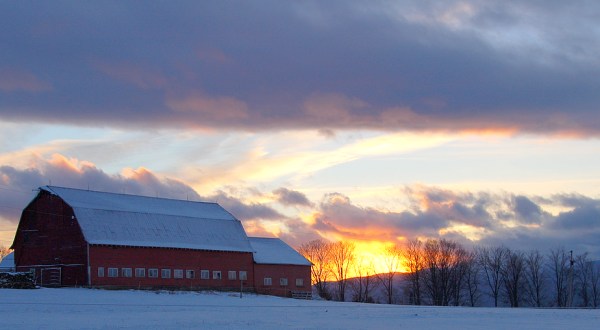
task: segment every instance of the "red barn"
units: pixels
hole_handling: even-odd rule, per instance
[[[216,203],[195,202],[47,186],[40,188],[38,194],[23,211],[13,244],[15,264],[19,271],[34,271],[39,285],[108,287],[123,288],[175,288],[236,290],[243,286],[246,290],[256,290],[255,282],[265,283],[265,279],[256,276],[290,276],[291,284],[302,283],[292,290],[258,290],[261,292],[287,296],[296,291],[310,292],[310,263],[288,245],[277,239],[248,238],[240,221]],[[278,242],[270,247],[286,251],[278,253],[280,260],[264,273],[260,255],[272,253],[264,250],[264,244],[251,244],[252,240]],[[287,270],[299,268],[304,270],[291,273]],[[301,259],[305,260],[303,266],[299,265]]]

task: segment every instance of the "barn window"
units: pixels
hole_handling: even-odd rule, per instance
[[[122,268],[122,276],[125,277],[132,277],[132,269],[130,268]]]
[[[174,272],[174,278],[178,278],[179,279],[183,278],[183,270],[181,269],[175,269]]]
[[[118,268],[108,268],[108,277],[118,277]]]
[[[153,278],[158,278],[158,269],[152,268],[150,269],[148,269],[148,277]]]
[[[288,284],[288,279],[286,278],[280,278],[280,286],[287,286]]]
[[[161,278],[170,278],[171,276],[171,269],[161,269]]]
[[[268,277],[265,277],[264,280],[264,284],[265,286],[269,286],[272,285],[272,278]]]
[[[221,271],[213,271],[213,279],[220,280],[222,278],[221,273]]]
[[[235,271],[228,271],[228,279],[231,280],[236,280],[236,278],[237,272]]]
[[[206,269],[204,269],[200,271],[200,278],[204,280],[206,280],[210,279],[210,272]]]
[[[189,279],[194,279],[195,275],[195,274],[194,270],[186,270],[186,278]]]
[[[303,287],[304,285],[303,278],[297,278],[296,281],[296,286],[299,287]]]
[[[104,277],[104,267],[98,267],[98,277]]]
[[[137,277],[141,277],[141,278],[145,277],[145,268],[136,268],[135,272],[135,276]]]
[[[239,271],[239,279],[242,280],[247,280],[247,272],[245,271]]]

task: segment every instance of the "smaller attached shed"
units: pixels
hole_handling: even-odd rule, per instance
[[[303,298],[310,299],[312,290],[311,283],[311,263],[299,253],[281,240],[277,238],[265,238],[249,237],[250,244],[254,251],[254,270],[255,288],[258,293],[267,294],[285,297]]]

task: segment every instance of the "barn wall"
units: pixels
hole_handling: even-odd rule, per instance
[[[239,272],[244,270],[248,276],[243,285],[245,290],[251,290],[254,282],[253,271],[253,259],[251,253],[235,252],[189,250],[185,249],[150,248],[110,246],[90,246],[90,257],[92,286],[111,287],[157,288],[163,287],[199,289],[208,288],[238,290],[240,286]],[[118,277],[109,277],[109,268],[118,268]],[[149,278],[150,268],[158,269],[158,278]],[[136,277],[136,268],[144,268],[145,277]],[[201,270],[209,270],[210,279],[201,279]],[[174,278],[175,269],[183,270],[183,278]],[[162,278],[162,269],[170,269],[170,278]],[[194,270],[194,279],[186,278],[186,270]],[[131,277],[125,277],[123,268],[131,268]],[[236,271],[236,279],[231,281],[228,277],[230,271]],[[221,279],[213,279],[214,271],[221,271]],[[103,268],[104,276],[100,277],[98,271],[99,266]]]
[[[311,292],[312,288],[311,287],[310,266],[292,265],[262,264],[255,264],[254,269],[256,291],[259,293],[286,297],[290,297],[292,292]],[[271,285],[265,285],[264,278],[271,278]],[[302,285],[297,287],[296,283],[296,279],[302,279]],[[287,285],[281,285],[281,278],[287,279]]]
[[[23,211],[13,245],[15,252],[15,263],[18,271],[28,271],[35,268],[37,284],[45,285],[87,285],[87,245],[84,239],[79,225],[73,215],[73,210],[58,197],[42,191]]]

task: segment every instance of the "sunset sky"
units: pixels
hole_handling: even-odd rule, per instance
[[[600,1],[346,1],[58,1],[33,3],[16,1],[0,3],[0,245],[10,246],[21,212],[42,184],[95,190],[218,202],[242,221],[249,235],[277,236],[294,246],[316,238],[352,240],[367,256],[383,246],[415,238],[448,238],[466,245],[503,245],[521,249],[564,247],[600,259]]]

